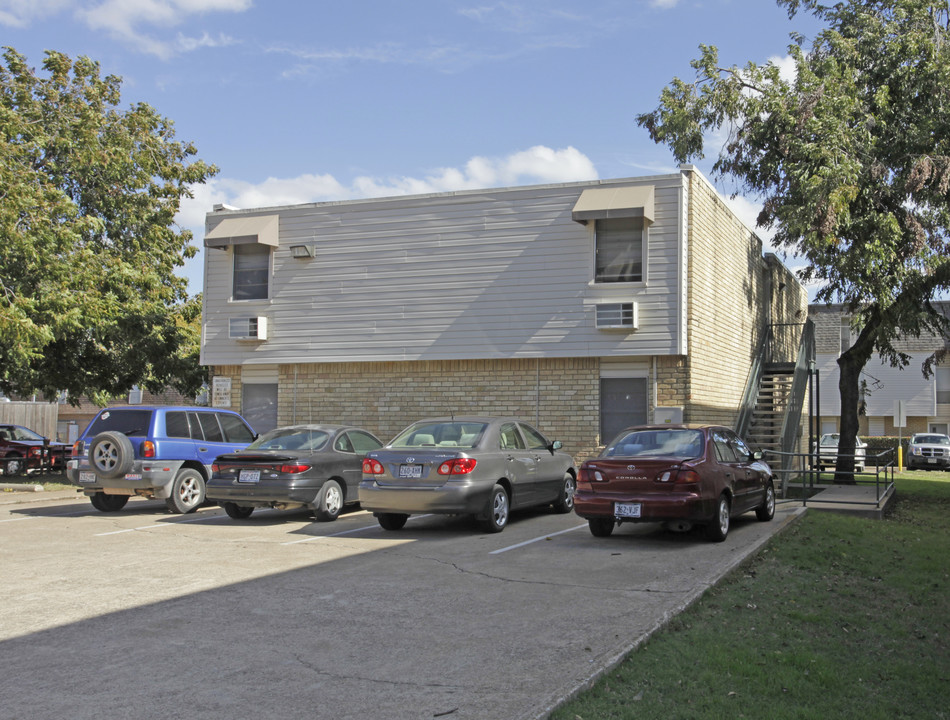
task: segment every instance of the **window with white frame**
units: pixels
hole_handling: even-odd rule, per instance
[[[624,218],[600,219],[595,221],[595,282],[642,282],[644,278],[643,270],[644,250],[644,217],[626,217]]]
[[[271,251],[269,246],[260,244],[242,244],[233,246],[233,280],[232,299],[237,300],[248,300],[267,299],[269,291],[270,257]]]
[[[950,367],[938,367],[935,372],[936,382],[936,401],[940,404],[950,404]]]

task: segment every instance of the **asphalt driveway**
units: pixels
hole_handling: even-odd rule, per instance
[[[0,604],[0,652],[4,677],[0,697],[4,718],[371,718],[542,719],[560,701],[591,681],[790,522],[802,510],[781,505],[772,523],[758,523],[752,513],[736,520],[724,544],[707,543],[698,532],[679,536],[652,525],[620,527],[611,538],[593,538],[580,518],[543,511],[515,514],[503,534],[486,535],[465,519],[437,517],[412,518],[401,532],[387,533],[365,512],[348,513],[331,523],[315,523],[304,512],[257,512],[248,520],[236,522],[214,507],[184,516],[165,514],[162,502],[133,500],[120,513],[100,514],[82,497],[60,492],[21,503],[0,494]]]

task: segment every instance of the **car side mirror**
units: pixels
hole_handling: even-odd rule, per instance
[[[555,440],[549,445],[549,449],[552,454],[556,451],[562,449],[562,444],[560,440]]]
[[[758,450],[751,453],[751,457],[753,460],[760,461],[762,460],[764,456],[762,450]]]

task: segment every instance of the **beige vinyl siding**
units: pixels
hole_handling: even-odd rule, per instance
[[[255,210],[254,214],[280,214],[280,245],[273,255],[270,300],[230,302],[231,252],[206,249],[204,364],[481,359],[545,357],[616,357],[674,354],[685,343],[678,329],[682,306],[679,272],[681,175],[610,182],[655,186],[655,220],[648,230],[647,281],[642,284],[593,284],[593,235],[588,226],[571,221],[571,210],[583,189],[610,183],[585,183],[309,205]],[[595,301],[638,301],[640,326],[635,332],[595,329]],[[258,343],[228,339],[228,318],[248,315],[268,316],[268,340]],[[305,260],[290,258],[290,244],[314,242],[315,258]],[[208,229],[235,212],[209,214]]]

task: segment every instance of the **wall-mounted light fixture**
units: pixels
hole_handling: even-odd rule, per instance
[[[290,248],[291,254],[293,258],[300,258],[305,259],[314,257],[314,247],[312,243],[305,244],[291,245]]]

